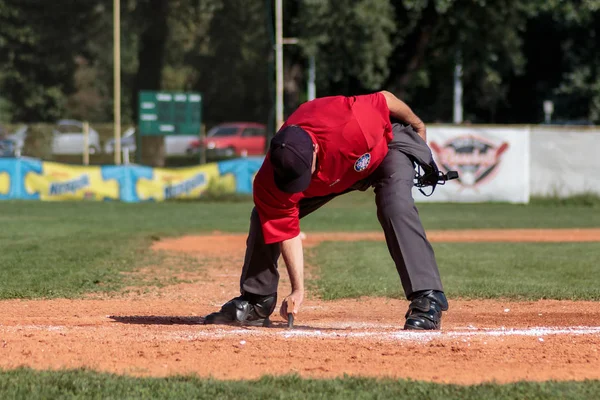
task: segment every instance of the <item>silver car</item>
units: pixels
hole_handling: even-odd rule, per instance
[[[186,151],[188,147],[194,140],[198,140],[198,136],[192,135],[170,135],[164,136],[165,148],[165,154],[168,156],[181,156],[186,155]],[[134,153],[136,149],[136,136],[135,138],[136,129],[132,127],[123,132],[121,139],[121,149],[129,151],[130,153]],[[104,152],[109,154],[114,152],[115,143],[115,139],[111,139],[104,144]]]
[[[127,151],[131,153],[135,152],[136,148],[135,128],[130,128],[122,133],[121,138],[121,151]],[[110,154],[114,152],[115,144],[115,140],[114,138],[105,142],[104,149],[104,153]]]
[[[84,146],[83,124],[81,121],[71,120],[59,120],[53,130],[52,153],[62,155],[76,155],[83,154]],[[101,150],[99,135],[97,131],[90,127],[88,142],[89,154],[96,154]]]
[[[28,129],[28,125],[24,125],[20,127],[12,134],[6,136],[6,139],[13,143],[13,150],[14,156],[19,157],[22,155],[22,151],[24,146],[27,135]]]

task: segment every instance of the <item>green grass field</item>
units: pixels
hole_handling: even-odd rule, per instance
[[[508,298],[518,300],[557,299],[586,300],[600,300],[600,288],[593,277],[600,276],[600,264],[598,258],[600,243],[481,243],[477,244],[459,243],[437,243],[433,245],[446,292],[449,297],[478,298]],[[375,295],[404,298],[399,278],[385,243],[373,242],[326,242],[310,252],[309,262],[317,267],[317,278],[312,284],[323,299],[332,299]]]
[[[247,233],[251,203],[248,199],[232,201],[127,204],[117,203],[86,203],[0,202],[0,299],[27,298],[78,297],[91,292],[117,293],[126,285],[148,283],[132,281],[131,274],[123,274],[149,264],[169,267],[165,255],[149,252],[150,244],[161,237],[214,231]],[[455,386],[419,382],[347,378],[332,380],[306,380],[296,377],[266,378],[251,382],[226,382],[185,377],[146,379],[123,377],[80,371],[43,372],[21,369],[0,372],[0,399],[111,398],[282,398],[346,398],[541,399],[600,398],[600,382],[526,383],[499,385]],[[600,275],[600,266],[597,262],[600,243],[531,244],[438,244],[434,246],[447,292],[452,297],[534,299],[544,298],[600,300],[600,290],[591,278]],[[538,200],[527,206],[504,204],[419,204],[419,210],[426,229],[547,228],[600,227],[600,201],[585,198],[572,201]],[[318,279],[311,283],[324,299],[369,295],[401,297],[399,278],[384,243],[370,242],[343,243],[327,242],[310,251],[307,260],[318,268]],[[379,231],[372,193],[357,193],[335,200],[302,222],[302,228],[307,231]],[[194,268],[202,268],[201,262],[190,260]]]
[[[114,292],[132,281],[121,273],[152,263],[156,264],[160,255],[147,251],[151,241],[161,237],[218,230],[243,233],[247,232],[252,202],[246,201],[214,202],[145,203],[141,204],[71,202],[63,203],[23,202],[0,202],[0,283],[0,298],[77,297],[89,292]],[[597,203],[562,204],[554,202],[540,202],[530,206],[503,204],[419,204],[420,214],[427,229],[554,227],[600,227],[600,214]],[[484,255],[479,244],[440,247],[441,266],[447,273],[450,292],[457,295],[491,297],[499,294],[519,296],[518,287],[495,287],[496,281],[477,283],[478,272],[493,270],[495,276],[509,268],[526,267],[522,263],[508,267],[500,260],[497,269],[489,265],[496,259],[506,261],[505,248],[518,249],[539,267],[544,263],[545,247],[537,245],[511,246],[487,246]],[[356,193],[336,199],[301,222],[306,231],[380,231],[372,193]],[[375,275],[383,279],[394,271],[388,255],[380,244],[369,244],[368,259],[359,265],[375,267]],[[359,286],[361,271],[357,270],[346,295],[355,296],[358,289],[362,294],[397,295],[389,291],[370,293],[369,284]],[[540,282],[535,293],[541,293],[563,279],[559,263],[554,263],[557,273],[543,275],[549,282]],[[582,291],[571,295],[563,290],[551,290],[546,296],[565,298],[597,298],[597,293]],[[591,245],[571,245],[571,253],[581,252],[579,271],[584,271],[591,262],[587,252]],[[344,296],[345,289],[323,279],[322,293],[325,298]],[[335,260],[323,260],[335,271],[335,262],[343,264],[345,248],[355,256],[354,244],[339,244],[335,249],[340,256]],[[465,251],[471,255],[461,263],[460,257]],[[453,284],[472,281],[474,286]],[[572,269],[564,269],[563,274],[572,274]],[[526,269],[534,274],[536,269]]]
[[[524,382],[504,385],[486,384],[469,386],[447,385],[406,380],[381,380],[349,377],[329,380],[302,379],[296,376],[267,377],[254,381],[229,381],[203,380],[192,377],[148,378],[134,378],[83,371],[51,372],[37,372],[27,369],[0,373],[0,393],[3,399],[28,399],[32,400],[53,399],[237,399],[253,400],[258,399],[411,399],[475,400],[498,399],[559,399],[563,400],[594,399],[600,394],[600,381],[578,382],[550,382],[540,383]]]

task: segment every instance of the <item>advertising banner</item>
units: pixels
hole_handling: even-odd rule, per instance
[[[10,176],[8,172],[4,171],[0,171],[0,196],[8,196],[10,189]]]
[[[220,194],[232,193],[251,194],[253,179],[263,161],[263,157],[253,157],[183,168],[154,168],[134,165],[118,166],[77,166],[48,162],[24,157],[22,158],[0,158],[0,200],[17,199],[50,201],[73,200],[86,200],[107,201],[118,200],[126,202],[155,201],[163,201],[173,199],[188,199],[199,198],[208,190]]]
[[[0,199],[8,199],[12,197],[14,191],[12,188],[12,177],[16,175],[15,169],[16,165],[12,160],[0,158]]]
[[[218,163],[219,171],[221,175],[233,174],[236,179],[236,183],[235,192],[243,194],[251,194],[254,178],[261,166],[264,160],[264,157],[248,157],[241,160],[235,160],[223,161]]]
[[[206,189],[211,185],[218,185],[220,193],[234,193],[236,190],[236,180],[233,174],[220,175],[218,164],[215,163],[202,166],[185,168],[169,169],[142,167],[132,167],[130,170],[134,193],[132,201],[162,201],[172,199],[188,199],[199,198]]]
[[[114,177],[105,176],[101,166],[74,166],[49,162],[29,161],[23,164],[23,174],[25,198],[47,201],[76,200],[119,200],[120,195],[119,184]]]
[[[444,186],[438,186],[432,196],[426,197],[415,188],[413,192],[416,201],[459,202],[478,202],[497,201],[517,203],[529,203],[529,149],[530,131],[526,128],[443,126],[429,126],[427,133],[428,143],[438,167],[444,172],[451,170],[459,171],[459,179],[447,182]],[[429,195],[430,187],[423,190]]]

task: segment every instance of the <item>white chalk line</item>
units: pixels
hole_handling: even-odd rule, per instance
[[[270,328],[226,328],[205,330],[203,325],[196,325],[181,329],[180,325],[175,333],[171,331],[152,332],[153,338],[161,340],[181,340],[188,341],[199,340],[203,341],[218,339],[257,337],[277,337],[285,339],[306,338],[335,339],[371,339],[382,341],[428,342],[432,340],[463,339],[482,337],[509,337],[514,336],[537,337],[565,335],[580,336],[600,336],[600,326],[543,327],[515,328],[477,328],[473,326],[455,328],[451,330],[433,331],[404,331],[393,325],[392,330],[380,330],[388,325],[364,324],[370,327],[377,326],[378,329],[351,329],[343,330],[339,328],[312,328],[300,327],[292,329]],[[36,331],[43,331],[61,333],[84,331],[99,331],[108,332],[116,330],[106,325],[96,326],[31,325],[0,325],[0,333]],[[139,325],[140,340],[146,341],[147,337],[143,333],[148,334],[148,326]],[[353,326],[353,323],[335,323],[336,326]],[[168,325],[172,327],[177,325]]]
[[[348,332],[300,329],[274,331],[262,329],[242,329],[195,332],[190,335],[181,335],[180,338],[190,340],[198,339],[200,340],[237,337],[241,338],[246,337],[274,336],[287,339],[292,338],[360,339],[375,339],[381,341],[403,341],[424,342],[436,339],[441,340],[448,339],[484,337],[503,337],[514,336],[537,337],[556,335],[570,335],[579,336],[583,335],[600,336],[600,327],[539,327],[519,329],[510,329],[486,328],[474,330],[466,327],[462,330],[440,331],[407,331],[403,330],[385,331],[352,331]]]

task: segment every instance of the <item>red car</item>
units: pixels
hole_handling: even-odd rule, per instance
[[[266,126],[258,123],[244,122],[233,122],[218,125],[209,130],[204,141],[204,145],[206,149],[216,155],[229,157],[236,156],[262,155],[265,154],[266,136]],[[200,140],[196,140],[191,143],[187,150],[188,154],[196,154],[202,145]]]

